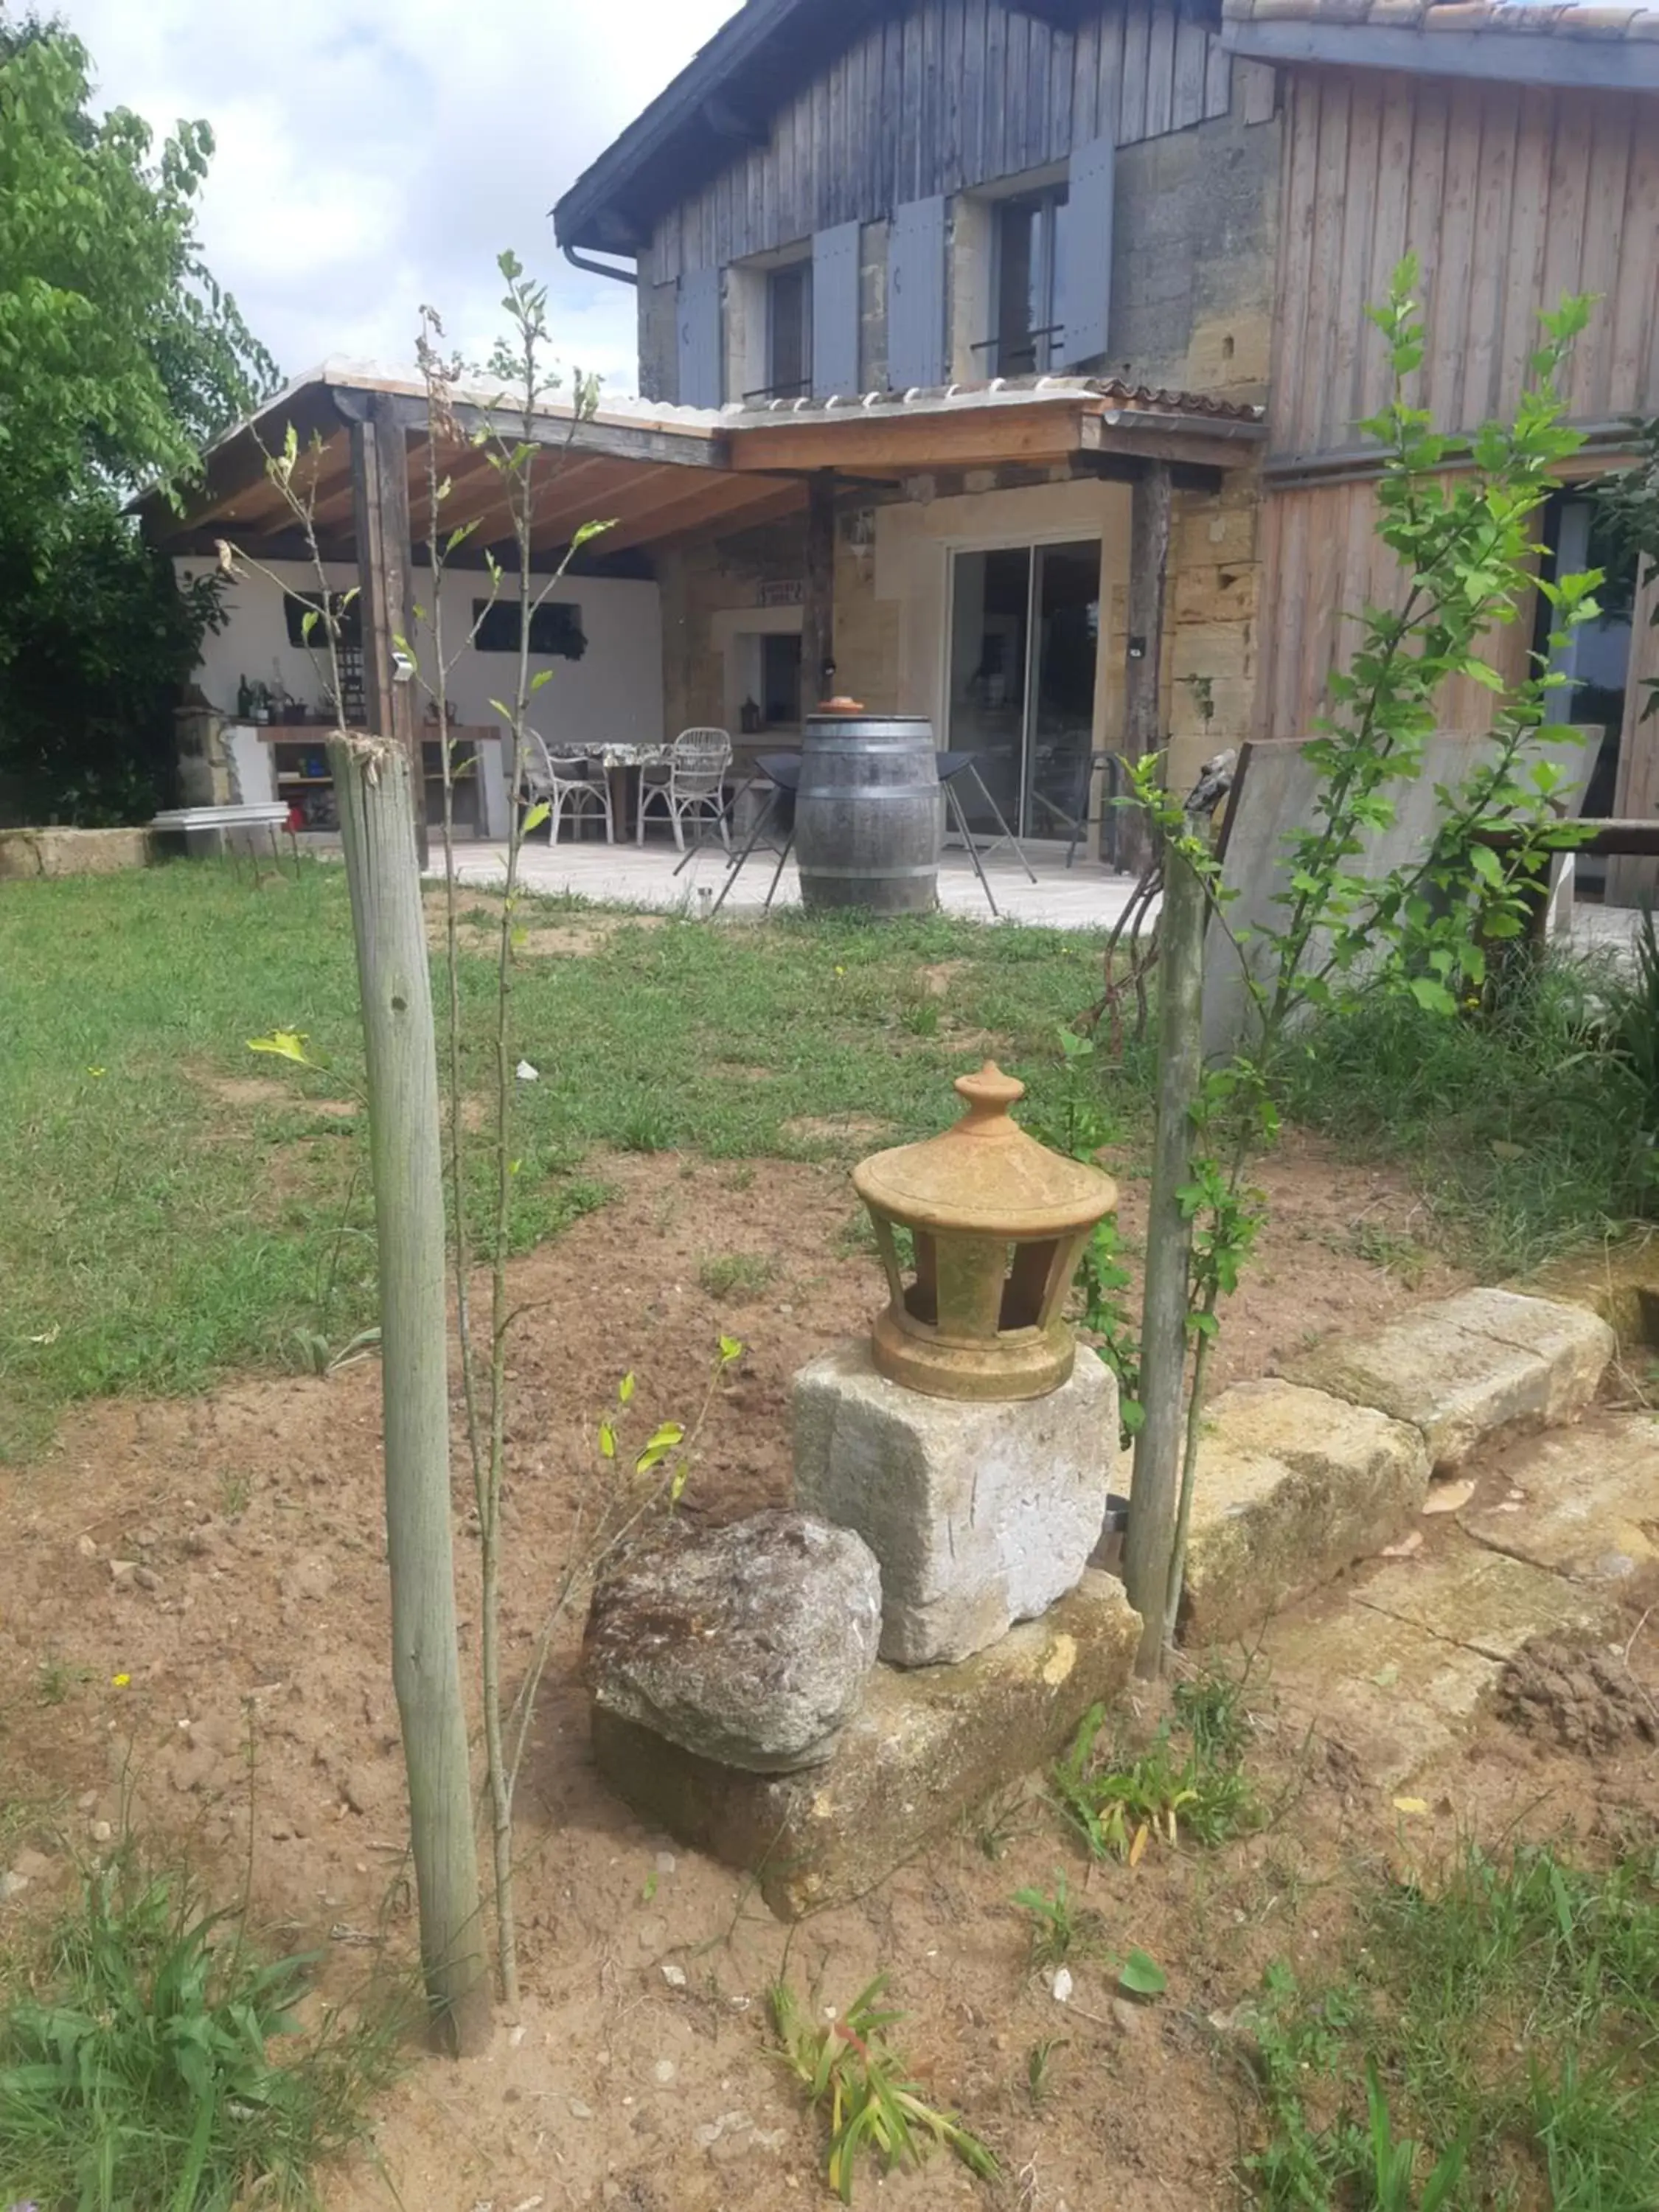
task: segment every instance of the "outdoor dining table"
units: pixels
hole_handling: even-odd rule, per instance
[[[672,759],[672,745],[667,742],[602,741],[586,747],[586,757],[603,766],[610,786],[613,818],[624,839],[628,836],[628,781],[629,770],[642,771],[649,768],[667,766]]]

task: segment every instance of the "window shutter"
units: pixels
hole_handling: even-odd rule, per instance
[[[1115,144],[1109,136],[1088,142],[1073,150],[1070,161],[1067,204],[1060,220],[1054,319],[1063,325],[1057,340],[1060,362],[1067,368],[1103,356],[1108,352],[1112,269]]]
[[[677,312],[679,404],[718,409],[723,399],[721,325],[721,270],[717,267],[684,273],[678,279]]]
[[[890,231],[888,285],[889,385],[895,390],[945,383],[945,200],[943,195],[898,205],[894,213]]]
[[[817,233],[813,240],[811,317],[812,349],[811,380],[814,397],[856,393],[860,381],[860,224],[854,221]]]

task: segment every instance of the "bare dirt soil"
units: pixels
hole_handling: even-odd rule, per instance
[[[995,2147],[1005,2171],[989,2201],[1029,2212],[1196,2212],[1227,2201],[1251,2097],[1226,2014],[1288,1950],[1308,1972],[1342,1929],[1344,1879],[1389,1848],[1389,1820],[1342,1743],[1280,1725],[1272,1683],[1251,1689],[1268,1825],[1213,1855],[1165,1851],[1090,1874],[1038,1797],[944,1844],[860,1904],[785,1933],[736,1877],[647,1832],[599,1787],[587,1754],[586,1701],[574,1674],[580,1607],[558,1632],[519,1808],[525,2005],[485,2056],[458,2066],[421,2057],[384,2108],[379,2153],[409,2212],[620,2205],[625,2212],[763,2212],[823,2199],[820,2134],[764,2050],[764,1990],[781,1969],[821,2014],[887,1970],[915,2072]],[[40,1463],[0,1474],[9,1563],[0,1613],[0,1797],[40,1809],[19,1841],[46,1855],[6,1911],[47,1904],[73,1850],[94,1849],[123,1815],[187,1839],[221,1893],[234,1893],[251,1848],[255,1915],[329,1951],[326,1990],[345,1997],[378,1946],[406,1958],[412,1937],[400,1760],[388,1665],[376,1364],[368,1359],[328,1378],[249,1382],[191,1401],[100,1403],[70,1420]],[[620,1198],[514,1267],[525,1318],[515,1338],[505,1614],[509,1675],[522,1667],[554,1587],[617,1377],[635,1370],[641,1434],[701,1401],[722,1328],[749,1347],[706,1431],[683,1510],[723,1521],[787,1494],[789,1377],[827,1343],[866,1326],[878,1291],[843,1169],[763,1162],[711,1164],[660,1156],[606,1162]],[[1268,1166],[1273,1211],[1259,1271],[1227,1321],[1219,1382],[1259,1374],[1315,1328],[1365,1326],[1459,1279],[1415,1248],[1404,1184],[1295,1142]],[[1517,1688],[1526,1732],[1493,1726],[1446,1778],[1447,1822],[1512,1820],[1518,1768],[1536,1821],[1653,1791],[1651,1750],[1622,1719],[1542,1729],[1549,1695]],[[1083,1962],[1067,2008],[1026,1970],[1026,1923],[1011,1897],[1065,1867],[1117,1951],[1139,1943],[1169,1970],[1170,1994],[1155,2008],[1123,2003],[1106,1965]],[[944,2154],[884,2189],[881,2200],[917,2209],[987,2201],[981,2186]],[[720,1302],[700,1285],[705,1262],[739,1253],[773,1263],[763,1292]],[[476,1654],[475,1556],[458,1437],[456,1498],[466,1656]],[[327,2184],[337,2212],[394,2201],[368,2163]],[[1052,2092],[1039,2112],[1026,2088],[1028,2053],[1052,2038]],[[1124,1191],[1131,1236],[1140,1186]]]

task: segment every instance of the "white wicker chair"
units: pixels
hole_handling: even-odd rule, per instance
[[[697,823],[711,815],[723,844],[729,852],[730,840],[723,788],[732,760],[732,741],[725,729],[694,728],[683,731],[672,745],[666,780],[650,781],[641,773],[635,842],[644,844],[647,805],[654,799],[662,801],[678,850],[684,851],[684,823],[689,815]]]
[[[548,842],[556,843],[562,817],[568,810],[574,830],[586,814],[596,811],[604,820],[607,843],[615,842],[614,818],[609,773],[579,745],[550,747],[538,732],[530,730],[525,771],[526,791],[532,800],[548,804]]]

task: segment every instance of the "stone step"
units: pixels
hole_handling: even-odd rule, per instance
[[[1529,1439],[1505,1452],[1499,1465],[1511,1488],[1523,1496],[1492,1501],[1490,1486],[1459,1515],[1464,1528],[1486,1547],[1583,1583],[1617,1583],[1659,1559],[1659,1419],[1648,1413],[1604,1415],[1591,1427]]]
[[[1356,1340],[1330,1339],[1285,1364],[1285,1377],[1410,1423],[1423,1432],[1436,1473],[1460,1467],[1480,1445],[1504,1434],[1559,1425],[1576,1419],[1590,1402],[1617,1346],[1608,1323],[1583,1307],[1484,1287],[1414,1309],[1374,1334]]]
[[[1217,1397],[1204,1416],[1188,1545],[1182,1627],[1186,1643],[1230,1641],[1396,1540],[1412,1526],[1422,1507],[1428,1482],[1428,1455],[1419,1430],[1385,1414],[1287,1381],[1269,1380],[1237,1386]]]

